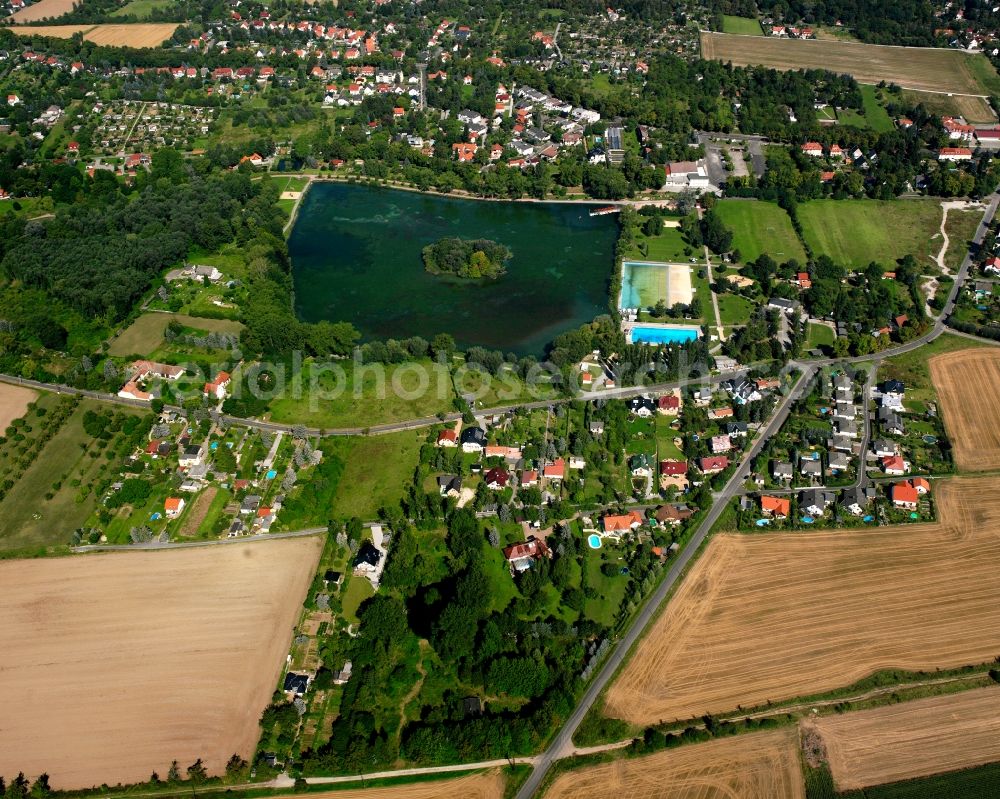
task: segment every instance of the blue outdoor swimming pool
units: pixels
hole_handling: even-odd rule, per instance
[[[588,535],[588,542],[589,546],[593,549],[600,549],[602,545],[601,539],[599,535],[595,534]]]
[[[700,329],[693,327],[662,328],[658,327],[637,326],[632,328],[630,337],[631,343],[666,344],[686,343],[698,339]]]
[[[266,479],[270,480],[274,479],[276,475],[276,471],[272,469],[273,470],[269,470],[266,474]]]

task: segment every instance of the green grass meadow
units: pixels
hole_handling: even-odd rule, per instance
[[[723,15],[723,32],[729,34],[755,35],[760,36],[764,34],[760,23],[757,19],[730,15]]]
[[[911,253],[922,266],[927,266],[930,256],[941,248],[932,238],[939,233],[942,211],[938,200],[858,200],[814,200],[798,205],[798,216],[803,228],[804,237],[816,256],[826,254],[836,262],[852,268],[863,269],[872,261],[891,267],[899,258]]]
[[[786,211],[774,203],[758,201],[733,199],[719,201],[715,207],[721,219],[733,232],[733,247],[738,250],[744,263],[754,261],[762,254],[766,253],[780,263],[793,259],[805,264],[806,257],[805,252],[797,236]]]

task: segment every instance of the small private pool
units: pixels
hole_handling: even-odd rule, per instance
[[[602,541],[599,535],[595,534],[590,534],[587,540],[589,546],[593,549],[600,549],[602,546]]]
[[[270,469],[266,474],[266,479],[271,480],[273,480],[276,476],[276,470]]]
[[[674,326],[670,327],[664,326],[638,325],[631,328],[629,337],[630,343],[665,344],[672,344],[685,343],[696,340],[700,334],[700,329],[692,326]]]
[[[766,518],[763,518],[756,520],[755,524],[759,527],[763,527],[769,525],[771,520]]]
[[[801,522],[805,524],[813,524],[814,522],[815,521],[813,517],[809,516],[804,516],[802,517],[801,518]]]

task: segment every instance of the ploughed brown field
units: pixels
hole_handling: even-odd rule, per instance
[[[462,799],[503,799],[505,781],[499,771],[490,771],[441,780],[417,782],[408,784],[358,789],[347,789],[324,792],[311,792],[307,795],[312,799],[439,799],[443,797],[454,797]],[[298,799],[302,794],[293,794],[286,796],[277,796],[272,799]]]
[[[281,676],[293,629],[321,550],[321,540],[311,537],[216,546],[0,562],[0,775],[49,773],[54,788],[65,789],[146,781],[154,770],[164,776],[175,758],[183,768],[201,757],[210,773],[220,773],[233,753],[249,758],[258,738],[258,720]]]
[[[1000,760],[1000,687],[989,687],[840,715],[820,717],[808,722],[821,736],[837,789],[846,790],[963,769]]]
[[[852,75],[858,82],[875,84],[884,80],[910,89],[980,95],[989,94],[989,90],[981,85],[970,63],[972,56],[953,49],[894,47],[833,40],[804,40],[759,36],[746,36],[708,32],[701,32],[701,55],[706,59],[730,62],[737,66],[760,65],[780,70],[823,69]]]
[[[649,756],[617,760],[562,773],[545,794],[545,799],[679,799],[801,799],[806,795],[798,755],[798,738],[794,727],[781,730],[740,735],[663,751]]]
[[[9,28],[13,33],[23,36],[43,36],[59,38],[71,38],[76,32],[83,32],[83,38],[98,45],[139,48],[157,47],[172,36],[179,23],[122,23],[120,24],[77,24],[46,26],[27,26],[21,25]]]
[[[862,530],[715,536],[607,693],[605,713],[643,726],[815,694],[851,684],[877,670],[891,668],[918,670],[986,662],[1000,652],[1000,478],[960,478],[934,483],[939,522]]]
[[[929,360],[930,373],[938,394],[940,409],[952,446],[956,467],[966,471],[982,471],[1000,468],[1000,370],[1000,349],[988,348],[975,348],[939,355]]]

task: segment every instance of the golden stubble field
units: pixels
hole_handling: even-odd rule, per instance
[[[179,23],[124,23],[120,24],[89,24],[42,26],[28,26],[20,25],[8,29],[19,36],[42,36],[58,38],[71,38],[75,33],[82,32],[85,40],[101,46],[144,48],[157,47],[172,36]]]
[[[1000,687],[989,687],[839,715],[821,717],[803,724],[815,729],[822,739],[837,789],[847,790],[962,769],[1000,760]]]
[[[760,65],[780,70],[823,69],[852,75],[858,82],[874,84],[884,80],[910,89],[980,95],[989,93],[977,79],[970,64],[971,56],[956,50],[943,48],[916,48],[873,45],[844,41],[783,39],[772,37],[734,35],[702,31],[701,37],[702,56],[706,59],[730,62],[737,66]]]
[[[309,792],[310,799],[439,799],[443,797],[454,797],[458,799],[503,799],[505,780],[497,769],[484,772],[442,780],[421,782],[391,786],[357,789],[346,789],[324,792]],[[302,794],[294,794],[286,796],[277,796],[272,799],[296,799]]]
[[[982,471],[1000,468],[1000,396],[996,393],[1000,383],[1000,348],[978,348],[957,351],[936,356],[928,361],[930,373],[938,394],[940,409],[952,445],[956,466],[963,471]]]
[[[37,399],[38,393],[32,389],[0,382],[0,435],[14,420],[23,417],[27,411],[28,405]]]
[[[0,562],[0,775],[49,773],[53,787],[63,789],[145,781],[154,770],[163,776],[175,758],[183,768],[201,757],[211,773],[220,773],[233,752],[249,758],[257,740],[259,715],[269,701],[282,671],[294,626],[321,551],[321,539],[311,537],[204,547]]]
[[[71,12],[79,0],[39,0],[30,6],[22,9],[11,15],[8,19],[15,23],[35,22],[47,18],[55,18]]]
[[[730,711],[844,687],[881,668],[934,669],[988,661],[1000,652],[1000,478],[983,477],[934,482],[940,522],[865,530],[716,536],[639,645],[607,694],[605,713],[641,725]]]
[[[798,755],[798,736],[794,727],[781,730],[740,735],[677,748],[642,757],[617,760],[564,773],[557,778],[545,795],[545,799],[603,799],[608,796],[617,799],[803,799],[805,791]]]

